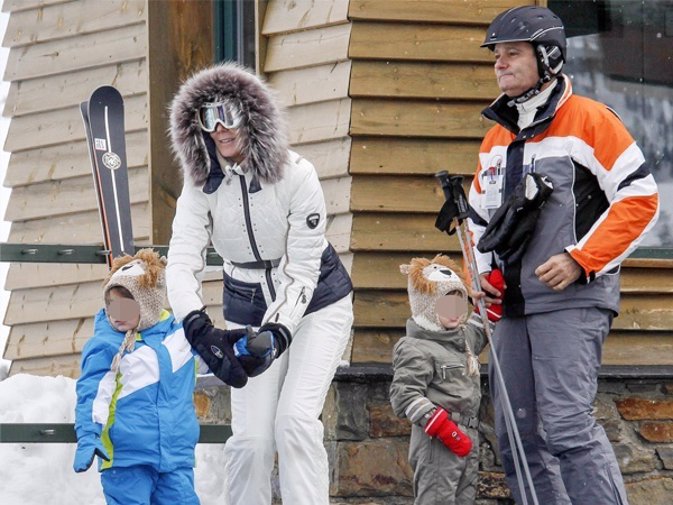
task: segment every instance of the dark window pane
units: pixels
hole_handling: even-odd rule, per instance
[[[563,19],[568,37],[568,61],[564,70],[573,79],[574,92],[599,100],[617,111],[643,150],[661,193],[662,212],[657,225],[643,243],[642,247],[663,246],[673,248],[673,0],[642,0],[556,1],[550,0],[547,5]]]

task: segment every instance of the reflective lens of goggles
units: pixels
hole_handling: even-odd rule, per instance
[[[237,128],[241,122],[240,114],[227,102],[222,102],[218,103],[205,103],[199,110],[197,116],[200,128],[209,133],[214,132],[219,122],[225,128],[230,129]]]

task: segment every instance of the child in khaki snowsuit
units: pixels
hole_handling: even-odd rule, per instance
[[[475,499],[478,464],[478,412],[481,398],[478,354],[487,342],[483,325],[479,316],[475,313],[468,319],[468,292],[464,282],[457,273],[457,266],[446,256],[438,255],[433,260],[414,258],[409,265],[400,265],[400,271],[408,276],[408,291],[412,316],[407,322],[407,333],[395,346],[393,352],[393,377],[390,389],[390,398],[393,409],[398,416],[407,418],[413,423],[409,451],[409,460],[414,472],[415,505],[472,505]]]

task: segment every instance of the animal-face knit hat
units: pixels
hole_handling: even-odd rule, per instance
[[[160,256],[152,249],[142,249],[133,256],[126,255],[113,261],[112,268],[106,280],[104,291],[105,298],[112,287],[123,287],[127,289],[140,306],[140,318],[137,330],[141,331],[152,326],[158,322],[164,307],[166,299],[165,268],[167,262],[165,258]]]
[[[458,293],[467,300],[468,292],[463,279],[458,273],[459,269],[457,264],[444,255],[438,255],[431,260],[424,258],[413,258],[409,264],[400,265],[400,271],[408,277],[408,295],[413,319],[420,327],[430,330],[441,330],[443,327],[436,310],[436,302],[444,296],[451,293]]]
[[[269,87],[250,70],[234,63],[223,63],[206,68],[196,73],[184,82],[170,105],[170,131],[173,152],[180,163],[184,174],[198,187],[208,180],[212,163],[216,162],[214,143],[209,134],[202,130],[197,115],[203,105],[226,101],[240,115],[241,121],[236,130],[239,136],[239,145],[244,159],[239,167],[263,182],[274,183],[282,178],[282,171],[288,155],[285,123],[273,93]]]

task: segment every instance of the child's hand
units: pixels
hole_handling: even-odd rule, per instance
[[[110,461],[109,457],[106,452],[98,435],[90,435],[85,435],[78,440],[73,467],[74,471],[78,473],[88,470],[91,466],[96,455],[107,461]]]
[[[425,426],[425,432],[431,437],[438,437],[447,448],[460,457],[464,457],[468,455],[472,448],[472,442],[468,435],[463,432],[458,427],[450,418],[447,411],[440,407],[437,407],[434,413],[427,422]]]

